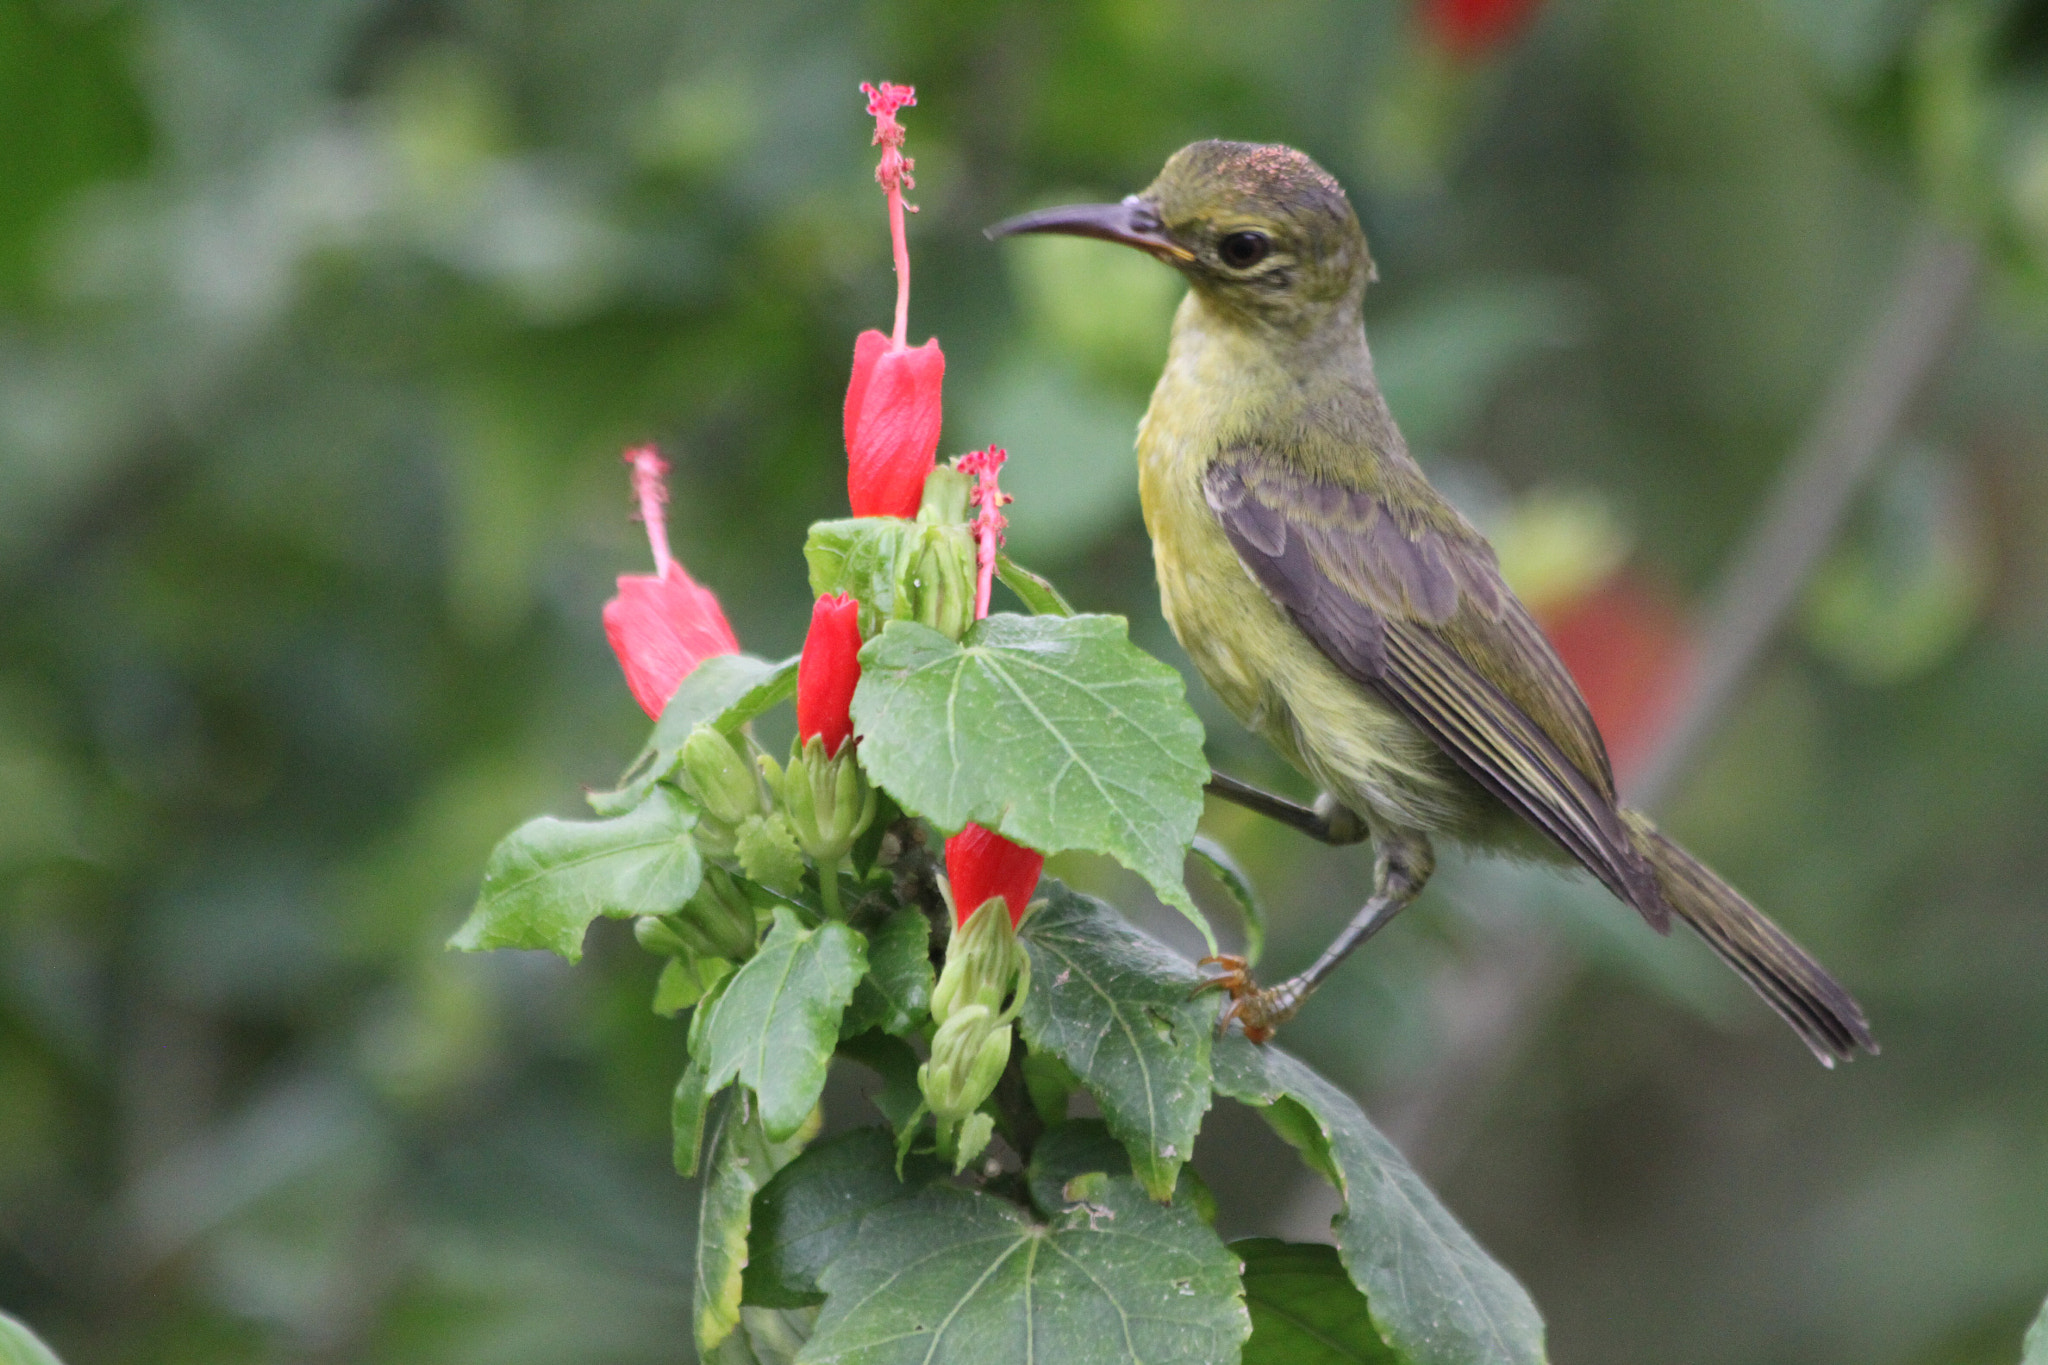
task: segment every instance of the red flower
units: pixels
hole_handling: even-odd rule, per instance
[[[913,187],[912,161],[900,154],[905,132],[896,111],[916,103],[914,88],[886,83],[861,86],[876,125],[873,143],[884,147],[875,176],[886,192],[898,290],[892,335],[867,330],[857,338],[853,370],[844,406],[844,433],[849,460],[848,489],[853,515],[914,517],[919,507],[925,479],[932,467],[940,432],[944,358],[935,338],[914,349],[906,342],[910,276],[905,219],[904,189]]]
[[[714,594],[699,585],[669,555],[662,508],[667,496],[661,479],[668,468],[652,446],[629,449],[624,459],[634,467],[634,484],[658,572],[653,575],[620,575],[617,580],[618,595],[604,605],[602,617],[607,637],[619,660],[635,700],[656,720],[682,681],[708,656],[739,652],[738,643]]]
[[[1013,927],[1019,922],[1037,885],[1044,863],[1044,856],[972,822],[945,842],[945,862],[953,896],[957,923],[963,923],[990,898],[999,895],[1006,901]]]
[[[935,338],[914,349],[875,330],[866,330],[857,338],[852,376],[844,406],[849,498],[854,516],[915,516],[938,444],[942,417],[941,394],[945,359]]]
[[[1422,21],[1439,44],[1457,56],[1468,58],[1476,57],[1510,40],[1532,16],[1541,0],[1422,0]]]
[[[1625,778],[1655,749],[1691,664],[1690,643],[1681,614],[1668,597],[1625,569],[1594,589],[1542,613],[1543,626],[1582,691],[1605,740],[1617,774]]]
[[[853,598],[844,594],[818,598],[799,664],[797,702],[799,736],[802,742],[821,735],[828,756],[836,755],[851,733],[850,704],[860,677],[858,654],[862,643],[858,625],[859,603]]]

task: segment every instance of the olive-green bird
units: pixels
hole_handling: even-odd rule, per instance
[[[1503,582],[1492,547],[1430,484],[1408,451],[1377,386],[1360,314],[1365,289],[1376,275],[1360,225],[1340,185],[1307,156],[1286,147],[1206,140],[1174,154],[1151,187],[1116,204],[1051,208],[999,223],[989,235],[1054,231],[1137,246],[1179,270],[1191,286],[1174,320],[1168,360],[1138,434],[1140,489],[1166,618],[1201,674],[1240,720],[1271,743],[1326,794],[1313,813],[1219,776],[1210,789],[1336,843],[1371,836],[1378,857],[1371,899],[1309,970],[1270,989],[1254,988],[1238,963],[1226,962],[1233,1014],[1256,1041],[1287,1020],[1340,961],[1418,895],[1433,869],[1432,836],[1579,864],[1663,933],[1675,912],[1759,992],[1825,1064],[1876,1047],[1859,1005],[1805,952],[1738,893],[1637,813],[1620,807],[1604,743],[1572,678],[1527,610]]]

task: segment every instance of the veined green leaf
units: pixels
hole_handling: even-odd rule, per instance
[[[911,905],[898,908],[869,936],[867,948],[868,968],[841,1023],[841,1035],[849,1037],[873,1028],[901,1036],[917,1025],[928,1009],[936,977],[930,959],[931,926],[921,910]]]
[[[500,843],[487,861],[478,903],[449,945],[468,951],[505,947],[552,950],[572,962],[579,959],[587,925],[599,915],[620,918],[672,912],[695,894],[701,877],[701,860],[690,834],[697,816],[673,788],[657,785],[649,799],[615,819],[579,823],[545,816],[525,823]]]
[[[1109,616],[1022,617],[1005,614],[979,621],[959,644],[912,622],[892,622],[861,651],[863,675],[853,703],[863,766],[906,808],[919,812],[950,833],[973,821],[1040,851],[1087,850],[1108,854],[1142,876],[1209,935],[1183,884],[1183,861],[1200,816],[1207,768],[1201,725],[1187,704],[1177,672],[1129,644],[1123,619]]]
[[[1232,1034],[1217,1044],[1214,1062],[1216,1090],[1266,1111],[1281,1135],[1302,1148],[1315,1169],[1334,1176],[1345,1206],[1335,1223],[1340,1256],[1355,1285],[1366,1295],[1378,1334],[1410,1365],[1540,1365],[1545,1360],[1542,1319],[1521,1284],[1481,1248],[1422,1181],[1399,1151],[1375,1128],[1347,1096],[1291,1056]]]
[[[618,815],[638,805],[659,780],[674,770],[684,742],[697,725],[711,722],[730,737],[742,726],[795,694],[797,658],[771,663],[747,654],[713,656],[701,662],[684,680],[669,701],[648,740],[616,790],[588,794],[587,800],[600,815]]]
[[[941,1184],[867,1212],[852,1243],[818,1277],[827,1295],[815,1332],[798,1359],[813,1365],[1041,1365],[1045,1362],[1086,1362],[1090,1365],[1230,1365],[1249,1329],[1233,1256],[1191,1210],[1155,1205],[1129,1180],[1097,1175],[1046,1225],[1006,1200]]]
[[[1333,1246],[1291,1244],[1271,1239],[1246,1239],[1229,1245],[1242,1262],[1244,1291],[1253,1326],[1243,1354],[1243,1365],[1403,1365],[1402,1359],[1381,1340],[1372,1323],[1367,1298],[1352,1284]]]
[[[907,1158],[902,1180],[895,1172],[895,1143],[889,1131],[861,1126],[814,1147],[782,1169],[756,1196],[750,1238],[751,1256],[744,1279],[744,1302],[753,1305],[789,1308],[821,1303],[825,1296],[817,1281],[824,1270],[851,1250],[861,1217],[880,1206],[913,1195],[946,1172],[943,1164],[922,1155]]]
[[[774,924],[759,951],[726,982],[722,990],[706,1006],[698,1055],[704,1064],[706,1094],[714,1094],[736,1079],[758,1096],[761,1123],[769,1139],[780,1141],[796,1131],[808,1117],[822,1089],[842,1015],[867,965],[862,936],[841,922],[806,929],[790,909],[777,908]]]
[[[752,1094],[737,1089],[721,1099],[712,1122],[704,1179],[699,1194],[698,1240],[693,1268],[693,1323],[699,1356],[708,1355],[731,1335],[739,1323],[743,1273],[748,1259],[748,1241],[754,1196],[780,1168],[799,1152],[816,1130],[814,1121],[803,1124],[784,1141],[772,1141],[764,1131]]]
[[[1049,880],[1050,896],[1024,920],[1019,933],[1030,954],[1033,982],[1021,1016],[1022,1035],[1034,1050],[1049,1052],[1066,1065],[1096,1099],[1112,1134],[1127,1146],[1135,1174],[1155,1199],[1168,1199],[1210,1102],[1210,1060],[1217,1005],[1215,997],[1194,994],[1201,981],[1191,966],[1127,926],[1108,906]]]
[[[855,597],[863,606],[861,625],[864,633],[872,635],[882,622],[898,615],[896,596],[898,562],[910,541],[923,531],[917,523],[893,517],[866,517],[817,522],[810,527],[804,550],[813,597],[842,593]]]

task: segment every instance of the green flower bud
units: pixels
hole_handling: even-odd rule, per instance
[[[795,748],[783,784],[783,800],[795,841],[816,863],[822,876],[835,874],[839,863],[874,818],[878,800],[848,745],[835,757],[828,756],[821,736],[813,736],[809,742]]]
[[[912,546],[904,573],[899,574],[898,597],[909,617],[957,641],[973,621],[976,586],[975,544],[964,525],[936,525],[925,527]]]
[[[757,943],[757,917],[755,907],[742,886],[723,868],[712,865],[705,868],[699,889],[679,917],[692,925],[707,945],[711,955],[742,962],[752,955]]]
[[[941,1120],[956,1122],[975,1111],[994,1089],[1008,1061],[1012,1043],[1012,1029],[1008,1024],[997,1025],[993,1013],[983,1006],[968,1006],[955,1013],[934,1035],[930,1060],[919,1069],[919,1083],[931,1111]]]
[[[748,816],[762,813],[759,785],[741,754],[727,738],[711,726],[699,724],[689,735],[681,751],[681,764],[688,788],[710,818],[734,828]]]
[[[694,950],[661,916],[639,916],[634,923],[635,939],[643,949],[655,955],[674,957],[684,956]]]
[[[927,476],[916,520],[922,524],[942,524],[965,523],[968,519],[971,496],[975,485],[974,477],[949,466],[942,465],[934,468]]]
[[[804,872],[802,856],[786,819],[779,812],[765,816],[751,816],[740,825],[735,838],[735,851],[745,875],[752,880],[784,894],[792,894],[800,887]]]
[[[1030,962],[1010,922],[1007,904],[1001,896],[992,896],[957,928],[947,947],[945,964],[933,992],[930,1008],[933,1019],[944,1025],[955,1012],[972,1007],[1000,1013],[998,1022],[1006,1022],[1017,1016],[1030,990]]]

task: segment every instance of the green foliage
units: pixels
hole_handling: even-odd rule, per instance
[[[2026,1334],[2021,1365],[2048,1365],[2048,1303],[2044,1303],[2043,1309]]]
[[[0,1365],[63,1365],[58,1357],[24,1324],[4,1312],[0,1312]]]
[[[852,1246],[817,1277],[827,1297],[805,1359],[859,1365],[969,1360],[994,1365],[1044,1360],[1105,1362],[1231,1362],[1249,1329],[1232,1256],[1194,1213],[1153,1204],[1133,1181],[1096,1174],[1067,1182],[1065,1204],[1042,1223],[1025,1210],[991,1195],[936,1185],[868,1211]]]
[[[699,1204],[698,1240],[693,1269],[693,1325],[699,1353],[710,1352],[738,1327],[754,1198],[773,1175],[803,1147],[808,1136],[799,1124],[781,1139],[771,1138],[748,1092],[735,1089],[721,1098],[711,1129]]]
[[[874,1027],[895,1036],[912,1032],[929,1009],[935,976],[930,958],[930,923],[918,908],[909,906],[897,908],[868,936],[867,971],[839,1027],[843,1036],[852,1036]]]
[[[1039,850],[1087,850],[1108,854],[1147,879],[1160,897],[1202,924],[1182,881],[1182,863],[1199,817],[1207,774],[1200,723],[1186,705],[1180,676],[1129,644],[1126,623],[1117,618],[995,615],[977,624],[959,644],[914,624],[893,622],[862,650],[863,675],[853,706],[865,766],[898,801],[950,832],[974,821]]]
[[[1219,1044],[1215,1064],[1216,1090],[1265,1111],[1282,1137],[1301,1148],[1313,1166],[1331,1176],[1345,1202],[1335,1225],[1344,1266],[1369,1300],[1372,1317],[1385,1340],[1413,1365],[1538,1365],[1545,1360],[1542,1321],[1523,1287],[1481,1248],[1347,1096],[1279,1049],[1254,1046],[1235,1034]]]
[[[714,1093],[737,1080],[759,1098],[761,1126],[772,1141],[783,1141],[800,1128],[815,1107],[837,1039],[840,1019],[866,969],[866,946],[862,937],[842,923],[806,928],[791,910],[777,909],[774,925],[758,953],[740,968],[705,1006],[701,1043],[692,1052],[703,1059],[706,1092]]]
[[[1252,1319],[1252,1334],[1245,1347],[1242,1365],[1401,1365],[1402,1360],[1377,1335],[1365,1296],[1354,1287],[1334,1249],[1324,1245],[1297,1245],[1264,1238],[1237,1241],[1230,1245],[1242,1264],[1245,1300]]]
[[[666,706],[649,739],[628,770],[627,778],[617,790],[590,794],[589,800],[599,814],[616,815],[639,805],[658,782],[673,775],[685,740],[699,724],[711,723],[728,735],[795,695],[797,658],[774,664],[743,654],[715,656],[705,660],[684,679]]]
[[[609,820],[582,823],[541,816],[519,827],[490,854],[476,906],[450,945],[470,951],[504,947],[551,950],[572,962],[580,960],[585,933],[593,918],[665,914],[678,908],[696,892],[703,867],[691,833],[697,815],[674,788],[656,786],[646,802]]]
[[[1126,927],[1106,905],[1053,883],[1051,897],[1025,921],[1021,936],[1031,954],[1033,988],[1020,1022],[1029,1045],[1057,1057],[1095,1097],[1112,1132],[1129,1147],[1134,1172],[1156,1198],[1168,1198],[1210,1103],[1210,1054],[1217,1007],[1214,997],[1195,994],[1201,981],[1188,966]]]

